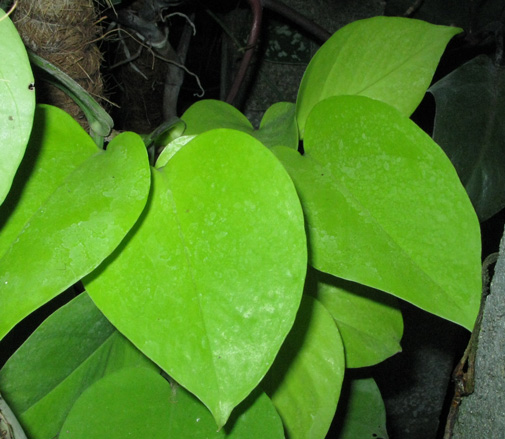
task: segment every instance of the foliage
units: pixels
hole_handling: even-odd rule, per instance
[[[428,90],[434,95],[437,106],[433,139],[442,146],[454,165],[471,199],[481,221],[488,219],[505,207],[505,193],[503,189],[505,182],[503,171],[505,164],[505,127],[502,122],[505,117],[505,67],[495,63],[486,55],[479,55],[440,80]]]
[[[446,43],[460,30],[404,19],[378,17],[357,22],[338,31],[321,49],[307,69],[296,104],[280,103],[268,110],[257,131],[235,108],[218,101],[201,101],[186,111],[180,123],[168,125],[169,136],[150,135],[147,146],[161,137],[170,140],[156,162],[149,164],[147,149],[138,134],[123,133],[112,140],[104,151],[63,111],[47,106],[38,106],[25,158],[0,211],[0,274],[1,338],[29,314],[80,280],[86,290],[49,317],[14,354],[0,372],[0,389],[32,438],[123,437],[129,434],[150,437],[221,437],[324,438],[336,410],[346,367],[361,367],[378,363],[398,351],[403,325],[395,296],[472,330],[480,298],[480,240],[478,219],[451,163],[439,147],[408,118],[427,89]],[[364,431],[384,435],[384,409],[374,382],[353,382],[343,431],[355,438]],[[5,142],[20,141],[22,133],[7,131]],[[15,94],[14,105],[25,105],[26,94]],[[15,36],[10,35],[0,48],[3,54]],[[10,185],[18,164],[10,163]],[[298,138],[303,138],[302,155],[298,150]]]

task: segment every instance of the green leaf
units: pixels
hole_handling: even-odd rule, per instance
[[[202,100],[195,103],[180,117],[186,124],[185,136],[190,136],[219,128],[229,128],[244,132],[253,136],[269,147],[280,145],[298,149],[298,130],[295,115],[295,104],[287,102],[280,102],[273,105],[264,113],[259,130],[255,130],[249,120],[236,108],[224,102],[215,100]]]
[[[385,102],[393,106],[406,116],[410,116],[420,103],[430,83],[440,58],[449,40],[463,30],[458,28],[433,25],[422,21],[404,18],[379,16],[353,22],[337,31],[318,51],[309,64],[302,80],[297,99],[297,118],[302,139],[308,114],[316,104],[328,97],[340,95],[362,95]]]
[[[124,367],[156,367],[116,330],[97,309],[87,294],[83,293],[48,317],[7,362],[0,372],[0,390],[31,437],[39,439],[51,439],[57,435],[71,407],[83,391],[100,378]]]
[[[339,329],[345,349],[346,367],[353,368],[372,366],[401,351],[400,341],[403,333],[403,324],[402,315],[396,299],[392,296],[359,284],[343,280],[312,269],[309,273],[305,291],[315,297],[323,304],[333,317]]]
[[[154,146],[154,147],[162,145],[165,145],[181,136],[185,129],[185,124],[181,119],[174,117],[167,121],[164,121],[149,134],[148,135],[142,136],[147,149]]]
[[[0,204],[3,202],[11,186],[15,174],[22,159],[32,127],[35,105],[34,79],[24,45],[15,27],[4,11],[0,10],[0,56],[1,60],[0,67],[0,195]]]
[[[306,244],[303,215],[293,183],[281,165],[267,149],[252,137],[238,131],[222,129],[210,131],[198,136],[184,147],[160,170],[153,170],[153,184],[147,209],[128,238],[102,267],[84,280],[87,290],[97,305],[121,332],[179,383],[200,398],[213,414],[219,427],[225,423],[231,411],[260,381],[268,369],[294,321],[303,288],[306,266]]]
[[[223,128],[227,128],[236,130],[251,134],[253,131],[253,127],[249,120],[238,110],[233,106],[222,101],[208,99],[196,102],[187,109],[181,117],[182,121],[186,124],[185,136],[200,134],[213,129]]]
[[[271,147],[281,145],[289,147],[298,150],[298,128],[296,122],[295,112],[296,108],[295,104],[287,102],[278,102],[270,107],[265,113],[261,121],[259,130],[254,131],[252,134],[266,146]]]
[[[0,324],[0,339],[4,336],[15,324],[97,267],[117,246],[136,221],[145,206],[150,182],[147,154],[141,138],[133,133],[124,133],[114,138],[106,151],[99,152],[87,160],[72,173],[64,181],[31,217],[0,261],[0,306],[2,313]]]
[[[172,389],[172,397],[170,402],[171,422],[167,427],[168,437],[180,439],[209,438],[252,439],[284,439],[284,430],[282,422],[271,401],[265,393],[258,389],[254,390],[237,408],[231,416],[229,421],[221,430],[217,431],[215,422],[207,408],[195,397],[180,386],[176,385]]]
[[[271,398],[283,421],[286,430],[290,439],[323,439],[328,431],[334,416],[338,401],[345,369],[344,351],[339,332],[331,316],[319,302],[310,296],[304,296],[294,325],[278,355],[274,364],[261,385]]]
[[[386,413],[383,401],[379,390],[375,382],[372,378],[345,380],[341,403],[338,409],[336,418],[338,421],[338,434],[335,439],[358,439],[365,438],[388,439],[386,427]]]
[[[319,270],[390,293],[432,313],[471,329],[478,313],[481,292],[480,255],[480,232],[477,217],[453,167],[441,149],[411,121],[386,104],[361,96],[341,96],[327,99],[315,106],[307,122],[304,157],[287,148],[274,148],[275,152],[293,178],[303,205],[308,230],[311,265]]]
[[[190,394],[176,385],[172,386],[159,375],[148,369],[138,368],[121,370],[97,382],[82,395],[72,409],[61,431],[59,439],[83,439],[94,438],[121,439],[129,437],[156,439],[176,438],[181,439],[227,438],[234,439],[283,439],[282,423],[267,396],[258,392],[246,401],[247,405],[242,413],[234,419],[233,427],[216,432],[216,426],[210,414],[203,405]]]
[[[490,58],[485,55],[480,55],[457,69],[433,85],[429,90],[434,95],[437,106],[433,137],[444,149],[454,165],[472,201],[481,221],[487,220],[505,206],[505,131],[505,67],[495,66]]]
[[[12,189],[0,209],[0,255],[4,254],[32,216],[55,190],[63,183],[64,179],[90,157],[100,151],[92,140],[76,121],[69,115],[62,110],[48,105],[38,105],[35,112],[32,133],[22,162],[16,175]]]
[[[171,141],[167,144],[160,154],[155,164],[155,168],[158,169],[164,167],[168,162],[179,150],[196,137],[196,135],[182,135]]]

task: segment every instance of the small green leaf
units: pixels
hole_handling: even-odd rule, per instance
[[[229,128],[244,132],[253,136],[269,147],[280,145],[298,149],[298,130],[295,115],[295,104],[287,102],[280,102],[273,105],[265,112],[259,129],[255,131],[249,120],[239,111],[234,107],[224,102],[215,100],[203,100],[195,103],[180,117],[186,124],[185,136],[190,136],[219,128]]]
[[[94,305],[88,295],[83,293],[48,317],[7,362],[0,372],[0,391],[16,414],[29,436],[39,439],[51,439],[57,435],[70,409],[81,393],[98,379],[121,368],[139,366],[156,368],[152,363],[119,334]]]
[[[35,105],[34,79],[24,45],[16,29],[10,19],[3,10],[0,10],[0,56],[1,60],[0,67],[0,196],[0,204],[3,202],[11,186],[15,174],[22,159],[32,127]]]
[[[132,233],[105,264],[84,281],[88,292],[101,310],[121,332],[179,383],[200,398],[212,412],[219,427],[223,426],[233,408],[246,397],[265,375],[294,321],[303,289],[306,267],[306,244],[303,215],[293,182],[271,152],[254,138],[238,131],[222,129],[201,134],[185,146],[161,170],[153,170],[153,184],[147,208]]]
[[[330,314],[318,301],[309,296],[304,296],[294,325],[278,355],[274,364],[261,385],[271,398],[283,421],[286,430],[290,439],[320,439],[324,438],[332,422],[338,402],[345,369],[344,351],[339,332]]]
[[[184,132],[184,136],[200,134],[213,129],[224,128],[234,129],[240,131],[251,134],[253,131],[253,127],[249,120],[238,110],[234,107],[222,101],[208,99],[196,102],[187,109],[181,117],[182,121],[186,124],[186,128]]]
[[[383,101],[397,108],[402,114],[409,116],[419,105],[430,83],[440,58],[447,44],[452,37],[462,31],[458,28],[433,25],[422,21],[404,18],[379,16],[353,22],[337,31],[318,51],[309,64],[302,80],[297,99],[297,118],[302,139],[308,114],[317,103],[330,96],[345,95],[361,95]]]
[[[287,102],[278,102],[270,107],[264,114],[260,124],[260,128],[252,133],[256,138],[262,142],[265,146],[270,147],[281,145],[298,150],[298,129],[295,114],[296,109],[295,104]]]
[[[63,183],[64,179],[89,158],[100,151],[90,137],[72,117],[59,108],[47,105],[37,105],[33,125],[32,133],[22,162],[16,175],[13,186],[4,203],[0,208],[0,255],[4,254],[32,216],[55,190]]]
[[[372,378],[366,378],[362,379],[353,379],[349,381],[345,380],[342,395],[342,405],[339,405],[336,417],[338,421],[337,428],[339,433],[336,439],[359,439],[364,438],[387,439],[389,438],[386,428],[386,413],[383,401],[379,390],[375,382]]]
[[[471,329],[479,308],[481,292],[480,255],[481,251],[479,223],[466,193],[452,165],[441,149],[416,125],[387,104],[361,96],[341,96],[327,99],[315,106],[307,122],[304,157],[287,148],[274,148],[275,153],[286,167],[295,182],[303,206],[308,229],[311,265],[319,270],[393,294],[425,310]]]
[[[283,439],[282,423],[267,396],[257,392],[245,402],[243,412],[233,420],[233,425],[218,432],[211,415],[202,404],[182,388],[176,385],[172,386],[158,374],[148,369],[134,368],[119,371],[104,378],[85,391],[75,404],[61,430],[59,439],[79,439],[100,438],[115,439],[134,438],[165,439],[169,438],[184,439],[224,438],[235,439]]]
[[[164,167],[168,162],[179,150],[196,137],[196,135],[182,135],[171,141],[166,146],[160,154],[155,164],[155,168],[158,169]]]
[[[18,322],[94,269],[113,251],[133,225],[145,206],[150,182],[147,154],[141,138],[133,133],[124,133],[113,139],[106,151],[99,152],[87,160],[70,175],[41,206],[28,221],[11,246],[0,260],[0,306],[2,313],[0,324],[0,339]]]
[[[434,95],[437,106],[433,136],[435,141],[443,147],[454,165],[472,201],[481,221],[486,220],[505,207],[505,78],[505,67],[495,66],[489,57],[481,55],[460,67],[430,87],[429,91]]]
[[[398,301],[392,296],[365,286],[334,277],[330,275],[311,269],[306,284],[306,292],[314,296],[323,304],[333,317],[339,329],[345,349],[346,364],[347,368],[353,368],[370,366],[378,363],[401,351],[400,341],[403,333],[403,324],[402,315],[398,305]]]
[[[163,122],[157,127],[148,135],[142,136],[145,144],[148,149],[153,146],[165,145],[181,136],[185,129],[185,123],[181,119],[177,118],[173,118]]]

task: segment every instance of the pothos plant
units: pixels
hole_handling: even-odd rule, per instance
[[[400,18],[377,17],[351,23],[334,34],[313,57],[303,78],[296,103],[276,103],[265,114],[258,130],[236,109],[220,101],[206,100],[195,103],[177,120],[148,137],[125,131],[102,148],[108,122],[88,110],[94,139],[59,108],[35,104],[32,73],[23,45],[8,17],[0,21],[0,111],[1,155],[0,191],[3,202],[0,211],[0,337],[4,337],[24,318],[79,281],[85,290],[46,319],[0,370],[0,391],[30,438],[246,438],[324,438],[335,415],[345,369],[374,365],[399,351],[403,325],[396,297],[471,330],[480,305],[480,237],[478,219],[452,165],[437,144],[408,118],[423,98],[445,46],[460,29]],[[371,378],[353,382],[341,437],[387,437],[379,390]]]

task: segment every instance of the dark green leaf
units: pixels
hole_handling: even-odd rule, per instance
[[[4,11],[0,10],[0,118],[0,204],[3,202],[11,186],[15,174],[22,159],[32,127],[35,107],[35,101],[34,80],[24,45],[15,27]]]
[[[396,17],[385,17],[379,16],[353,22],[337,31],[318,51],[308,66],[301,83],[297,100],[297,118],[302,138],[307,118],[314,105],[327,97],[341,95],[362,95],[385,102],[395,107],[403,114],[409,116],[420,103],[430,83],[440,58],[449,40],[462,29],[452,27],[436,26],[422,21]]]
[[[212,412],[219,426],[224,425],[232,409],[249,394],[266,373],[294,321],[303,288],[306,266],[306,245],[303,216],[298,198],[291,179],[269,150],[252,137],[239,131],[222,129],[210,131],[198,136],[184,147],[160,170],[153,170],[153,185],[148,206],[133,232],[105,264],[85,281],[88,292],[107,317],[148,356],[184,387],[198,396]]]
[[[273,148],[276,154],[287,168],[295,183],[303,206],[308,228],[311,265],[319,270],[393,294],[423,309],[471,329],[478,311],[481,293],[480,254],[480,231],[477,217],[452,165],[441,149],[411,121],[387,104],[361,96],[341,96],[327,99],[315,106],[307,122],[304,157],[287,148]]]
[[[334,416],[338,401],[345,368],[344,351],[339,332],[330,314],[318,301],[309,296],[304,296],[294,325],[278,355],[274,364],[261,385],[270,396],[283,421],[289,439],[323,439],[328,431]]]
[[[376,439],[388,439],[386,427],[386,413],[383,401],[379,390],[375,382],[372,378],[367,378],[363,379],[353,379],[344,383],[343,397],[337,412],[338,427],[339,435],[334,439],[361,439],[365,438]]]
[[[83,293],[48,317],[8,361],[0,372],[0,390],[18,417],[30,437],[41,439],[51,439],[57,435],[70,409],[81,393],[98,379],[121,368],[139,366],[156,368],[152,363],[119,334],[94,305],[88,295]]]
[[[306,287],[306,292],[313,295],[323,304],[333,317],[339,329],[345,348],[346,366],[350,368],[363,367],[374,365],[401,351],[400,341],[403,333],[403,324],[402,315],[396,299],[390,295],[363,285],[343,280],[312,269]]]
[[[487,56],[481,55],[460,67],[428,89],[435,97],[437,107],[433,137],[444,149],[456,168],[478,214],[481,221],[488,219],[505,206],[505,68],[494,64]]]
[[[503,11],[503,0],[489,0],[476,2],[473,0],[446,0],[442,2],[438,0],[423,0],[422,2],[409,0],[388,0],[385,9],[385,15],[400,16],[410,11],[413,18],[420,19],[434,24],[438,24],[461,27],[471,33],[477,34],[487,25],[493,23],[497,23],[497,19]]]
[[[0,260],[0,306],[2,313],[0,324],[0,339],[4,336],[15,324],[97,267],[117,246],[136,221],[145,205],[150,182],[147,155],[142,139],[134,133],[122,133],[109,144],[107,151],[100,152],[91,157],[69,175],[28,221],[13,243]]]

